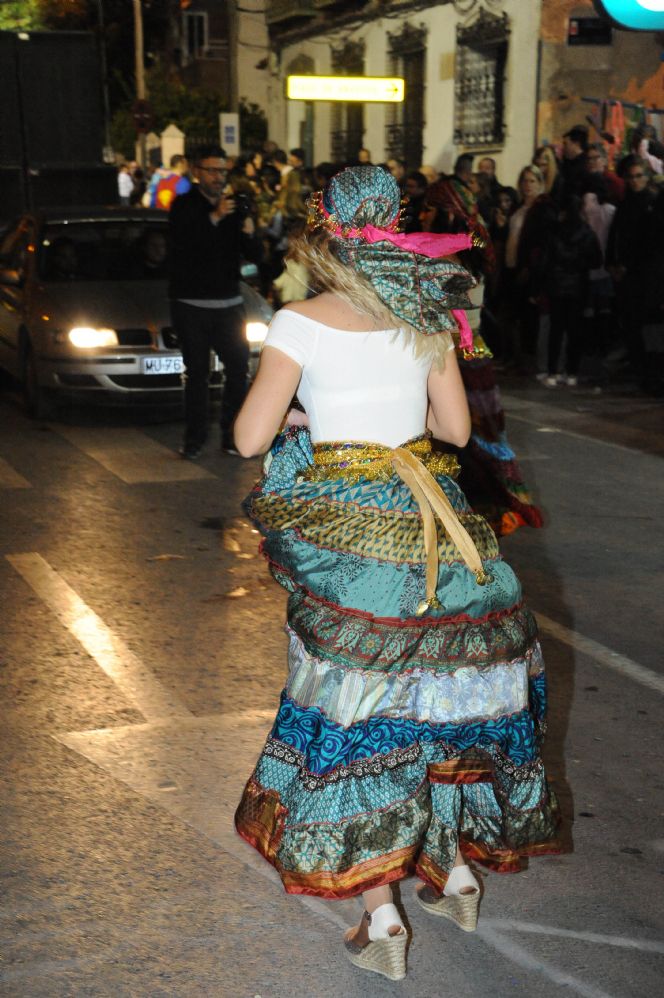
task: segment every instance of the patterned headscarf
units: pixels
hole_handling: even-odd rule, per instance
[[[425,233],[403,234],[399,229],[401,218],[401,194],[396,181],[391,174],[378,167],[365,165],[346,169],[333,177],[325,191],[313,195],[309,200],[309,227],[325,226],[335,235],[335,247],[342,262],[357,269],[368,279],[378,296],[392,313],[426,335],[442,332],[455,332],[460,324],[458,310],[471,306],[467,291],[475,285],[473,277],[459,264],[444,258],[470,245],[469,237],[442,236],[433,236]]]
[[[453,224],[457,231],[466,231],[477,237],[476,247],[478,247],[481,260],[481,270],[486,275],[494,271],[496,264],[495,253],[492,241],[484,220],[480,214],[476,197],[461,180],[453,176],[438,181],[427,189],[426,200],[428,204],[453,217]]]

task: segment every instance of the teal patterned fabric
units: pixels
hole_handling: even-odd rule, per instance
[[[379,228],[387,228],[398,223],[401,204],[401,194],[398,184],[391,174],[379,167],[367,165],[345,169],[333,177],[324,193],[323,206],[340,224],[354,228],[361,228],[369,223]]]
[[[449,310],[472,307],[467,291],[475,286],[475,280],[461,265],[445,258],[431,258],[396,246],[389,242],[368,243],[361,238],[339,237],[334,245],[342,262],[359,270],[370,282],[376,293],[392,313],[424,334],[457,331],[457,324]],[[399,219],[401,196],[396,180],[382,168],[371,166],[359,166],[346,169],[332,178],[323,196],[323,207],[342,228],[357,230],[368,224],[394,230]]]
[[[313,459],[309,433],[295,426],[277,440],[266,474],[246,502],[246,509],[263,536],[263,548],[275,577],[288,591],[289,674],[273,726],[237,810],[238,833],[276,867],[287,892],[341,899],[413,874],[442,891],[459,847],[464,855],[502,872],[519,870],[522,857],[560,851],[555,839],[559,816],[555,795],[548,785],[540,754],[546,714],[546,677],[534,619],[522,603],[519,582],[500,556],[490,530],[492,582],[482,587],[440,534],[438,592],[444,607],[419,617],[414,613],[425,584],[419,550],[402,552],[401,536],[414,516],[421,534],[414,497],[395,474],[389,481],[332,479],[310,482],[305,473]],[[466,499],[455,482],[441,474],[436,478],[460,516],[468,516]],[[383,529],[376,536],[374,517],[380,510]],[[383,554],[375,549],[385,533]]]

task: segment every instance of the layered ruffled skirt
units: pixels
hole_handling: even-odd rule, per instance
[[[461,466],[460,483],[474,509],[485,517],[498,537],[508,535],[522,526],[543,527],[542,513],[532,500],[515,454],[510,445],[505,429],[505,417],[499,389],[496,382],[494,362],[481,337],[476,336],[477,356],[468,359],[458,350],[457,356],[472,419],[472,433],[469,443],[459,454]]]
[[[435,476],[481,556],[492,580],[479,586],[443,527],[438,526],[438,594],[442,607],[417,616],[426,583],[421,514],[412,493],[395,473],[385,479],[365,477],[356,467],[349,475],[312,476],[313,455],[308,431],[293,428],[275,446],[269,470],[246,502],[247,511],[263,535],[262,547],[275,577],[288,592],[289,674],[275,722],[236,812],[236,830],[278,870],[287,892],[341,899],[413,874],[442,890],[459,846],[465,855],[500,871],[517,871],[522,856],[554,852],[558,810],[539,757],[546,709],[545,674],[533,616],[523,605],[518,580],[500,557],[493,531],[470,507],[453,479],[441,473]]]

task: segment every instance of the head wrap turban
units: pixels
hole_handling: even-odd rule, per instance
[[[355,268],[367,278],[378,296],[392,313],[426,335],[461,330],[463,346],[466,330],[465,315],[459,311],[471,305],[467,292],[477,282],[459,263],[444,258],[471,246],[469,235],[436,235],[428,233],[405,234],[398,231],[401,214],[401,194],[395,179],[383,169],[373,166],[359,166],[346,169],[333,177],[323,194],[312,195],[309,225],[327,227],[335,236],[335,248],[342,262]]]

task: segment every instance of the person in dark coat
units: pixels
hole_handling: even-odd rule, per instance
[[[425,204],[428,182],[426,177],[419,171],[411,171],[406,175],[404,192],[408,200],[404,213],[404,229],[405,233],[422,231],[420,216]]]
[[[542,260],[543,287],[549,299],[550,317],[550,328],[548,350],[548,376],[544,382],[549,388],[558,385],[557,370],[564,336],[567,335],[566,360],[566,384],[576,386],[583,343],[583,310],[587,296],[590,270],[601,266],[603,259],[599,242],[596,235],[581,215],[582,201],[577,195],[568,195],[551,230]]]
[[[249,355],[249,349],[245,334],[245,312],[239,283],[241,256],[258,261],[261,247],[253,235],[253,221],[236,210],[236,201],[226,187],[226,166],[221,147],[209,146],[200,149],[194,164],[195,183],[190,191],[174,200],[169,217],[171,256],[170,294],[173,324],[181,346],[185,368],[185,435],[181,453],[186,459],[195,460],[200,454],[208,434],[210,351],[214,349],[225,368],[225,384],[221,409],[221,445],[224,450],[233,451],[232,423],[245,395]]]
[[[598,142],[590,145],[586,156],[587,170],[588,176],[599,177],[603,180],[606,190],[606,198],[610,204],[618,205],[623,200],[625,193],[625,181],[614,172],[608,169],[608,157],[604,145]]]
[[[563,184],[562,190],[560,195],[561,201],[572,195],[579,194],[587,168],[586,156],[588,151],[589,137],[588,128],[583,125],[576,125],[564,134],[562,145],[563,157],[560,165]]]
[[[652,230],[652,216],[656,196],[649,185],[650,178],[648,167],[639,157],[631,155],[620,162],[621,171],[626,183],[626,195],[616,210],[608,237],[606,264],[616,286],[617,311],[624,347],[632,367],[638,373],[643,373],[645,365],[645,355],[642,332],[646,316],[647,277],[651,254],[650,242],[646,235]]]

